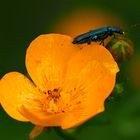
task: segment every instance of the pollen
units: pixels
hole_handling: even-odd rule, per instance
[[[52,90],[48,90],[46,94],[45,92],[46,97],[44,102],[44,106],[43,109],[48,113],[53,113],[51,114],[55,113],[58,113],[59,109],[59,103],[61,98],[60,91],[61,93],[61,88],[55,88]]]
[[[75,108],[79,108],[78,107],[81,103],[83,100],[84,97],[85,99],[84,91],[81,90],[83,89],[78,89],[74,88],[70,89],[62,90],[62,88],[54,88],[53,90],[49,90],[46,92],[44,92],[45,96],[45,98],[41,104],[43,105],[43,111],[47,112],[45,113],[54,114],[65,113],[71,111]]]

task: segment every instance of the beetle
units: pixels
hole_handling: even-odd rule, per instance
[[[80,35],[74,38],[73,42],[71,43],[76,44],[81,44],[86,43],[91,44],[91,42],[97,41],[101,42],[99,43],[104,45],[104,41],[108,36],[112,36],[113,34],[115,37],[115,33],[120,34],[122,34],[123,36],[124,32],[121,28],[117,27],[107,26],[105,27],[104,27],[93,30],[90,31]]]

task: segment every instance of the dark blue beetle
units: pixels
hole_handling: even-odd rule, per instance
[[[104,27],[93,30],[90,31],[80,35],[75,38],[74,39],[72,43],[75,44],[80,44],[87,43],[89,44],[93,41],[99,41],[101,45],[103,43],[104,46],[104,39],[105,39],[109,36],[110,36],[114,35],[115,37],[115,33],[122,34],[124,34],[124,32],[121,28],[108,26],[106,27]]]

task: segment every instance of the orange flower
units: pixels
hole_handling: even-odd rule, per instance
[[[22,121],[29,121],[36,125],[45,127],[50,126],[60,126],[64,129],[70,128],[79,125],[100,112],[104,110],[104,102],[111,92],[114,86],[115,82],[116,74],[119,70],[117,65],[113,58],[107,49],[95,43],[93,43],[90,45],[85,44],[81,45],[74,45],[71,43],[73,39],[68,36],[56,34],[50,34],[46,35],[42,35],[38,37],[32,42],[27,50],[26,59],[26,66],[29,74],[32,78],[33,82],[26,77],[20,73],[16,72],[11,72],[7,74],[1,79],[0,86],[0,98],[1,104],[7,113],[12,117],[17,120]]]

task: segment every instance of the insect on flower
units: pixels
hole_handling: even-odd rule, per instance
[[[108,50],[102,46],[97,44],[97,43],[89,45],[85,44],[83,48],[75,47],[72,43],[72,38],[68,36],[64,35],[56,34],[48,34],[46,35],[42,35],[38,37],[32,42],[27,50],[26,57],[26,64],[27,70],[32,79],[33,83],[26,77],[22,74],[18,72],[12,72],[8,73],[1,79],[0,86],[0,98],[1,104],[5,111],[13,118],[20,121],[29,121],[38,126],[46,127],[55,126],[59,126],[64,129],[70,128],[79,125],[104,110],[104,102],[111,92],[115,84],[116,73],[119,71],[118,67],[112,56]],[[41,131],[42,129],[41,128],[33,130],[37,134],[36,130]]]
[[[123,36],[124,32],[121,28],[117,27],[106,26],[108,27],[104,27],[93,30],[90,31],[80,35],[74,38],[73,43],[74,44],[81,44],[86,43],[91,44],[92,40],[93,42],[95,41],[99,41],[101,45],[102,43],[104,46],[104,40],[109,36],[115,35],[115,33],[120,34],[122,34]]]

